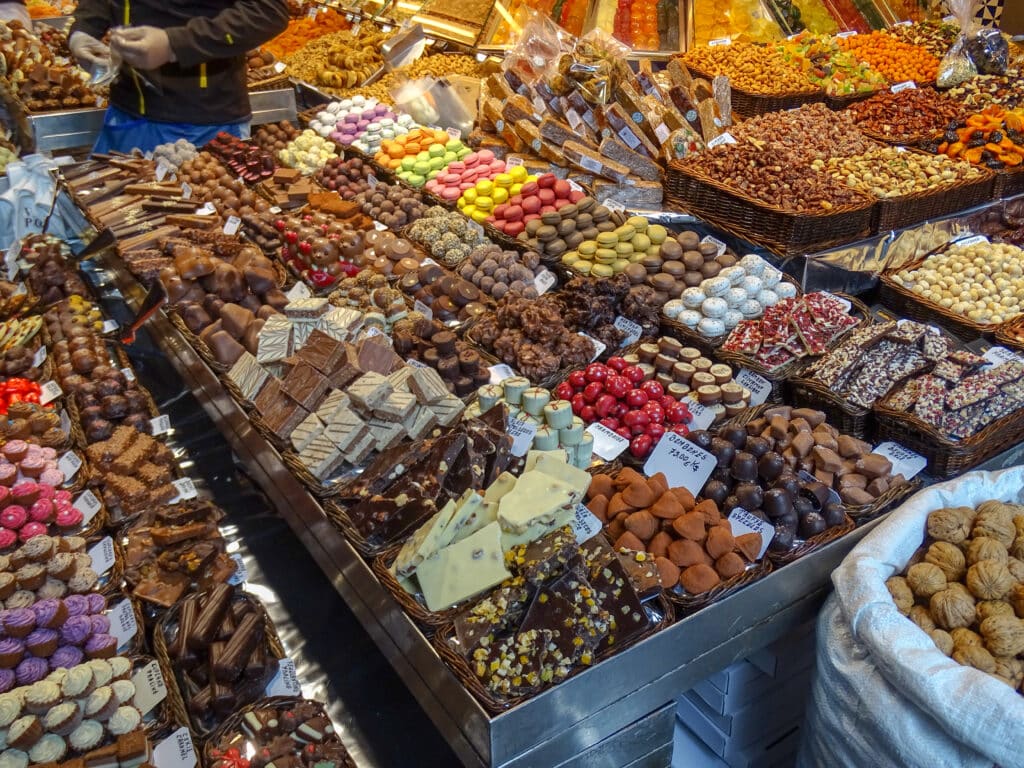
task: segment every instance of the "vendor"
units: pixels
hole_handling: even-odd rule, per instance
[[[222,130],[244,139],[248,136],[251,113],[248,99],[246,53],[282,32],[288,23],[286,0],[193,0],[185,4],[152,0],[80,0],[69,41],[73,54],[83,67],[93,73],[110,67],[110,53],[121,60],[121,72],[110,88],[110,104],[94,152],[150,150],[158,145],[183,138],[200,147]],[[110,30],[110,50],[100,40]]]

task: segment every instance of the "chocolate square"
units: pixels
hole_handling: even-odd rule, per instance
[[[331,373],[345,357],[345,350],[344,345],[321,331],[314,329],[297,355],[299,360],[307,362],[323,374]]]
[[[323,397],[329,386],[328,379],[309,363],[305,362],[300,362],[292,369],[284,380],[282,387],[285,394],[308,411],[313,410]]]

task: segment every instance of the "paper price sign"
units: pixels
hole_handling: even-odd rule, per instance
[[[432,320],[433,316],[432,309],[419,300],[414,301],[414,310],[423,314],[428,320]]]
[[[616,317],[613,326],[626,334],[620,346],[627,346],[639,340],[643,334],[643,327],[634,321],[620,315]]]
[[[308,286],[303,282],[299,281],[285,294],[289,301],[296,301],[312,297],[312,293]]]
[[[244,583],[248,578],[248,570],[240,554],[236,553],[231,555],[231,559],[235,562],[236,566],[235,572],[228,578],[228,583],[232,585],[236,585]]]
[[[378,184],[378,180],[374,174],[368,174],[366,178],[368,184],[371,188],[375,188]]]
[[[612,461],[624,452],[629,446],[630,441],[601,423],[593,423],[587,427],[587,432],[593,436],[593,452],[605,461]]]
[[[523,165],[523,158],[518,156],[514,156],[512,157],[506,158],[505,162],[506,164],[506,168],[518,167]]]
[[[279,74],[283,72],[286,68],[286,64],[280,61],[275,63],[273,68],[275,72]]]
[[[727,45],[731,45],[731,38],[726,37],[722,38],[713,39],[708,41],[708,46],[711,47]]]
[[[613,199],[609,199],[604,202],[605,208],[612,212],[624,212],[626,209],[624,204],[617,200]]]
[[[571,192],[583,192],[583,189],[577,182],[570,179],[568,181],[570,188]]]
[[[526,422],[515,418],[509,417],[506,426],[506,431],[513,439],[511,451],[513,456],[520,457],[525,456],[531,447],[538,428],[538,424]]]
[[[429,366],[422,362],[415,359],[411,358],[406,360],[406,364],[412,367],[417,368],[428,368]],[[369,332],[366,336],[370,336]],[[377,330],[376,328],[371,330]],[[372,335],[378,335],[377,333]]]
[[[76,453],[70,451],[61,456],[58,462],[57,467],[64,475],[67,481],[74,477],[82,466],[82,460]]]
[[[771,393],[772,386],[770,381],[748,369],[745,368],[740,370],[735,379],[737,383],[746,388],[751,392],[751,398],[750,405],[753,406],[765,403]]]
[[[1022,362],[1021,358],[1009,349],[999,346],[992,346],[982,356],[991,363],[989,367],[1011,362]]]
[[[576,540],[578,544],[582,544],[602,531],[602,525],[599,519],[583,504],[578,504],[575,510],[574,516],[570,523],[575,535]]]
[[[774,527],[767,522],[743,509],[736,507],[728,516],[729,523],[734,537],[751,533],[757,533],[761,535],[761,546],[758,556],[758,560],[763,557],[775,533]]]
[[[990,242],[987,236],[981,235],[977,235],[961,240],[955,241],[955,245],[966,247],[979,244],[987,244]]]
[[[131,601],[126,598],[114,606],[108,612],[111,626],[110,632],[118,641],[118,650],[128,645],[138,632],[138,627]]]
[[[542,295],[550,289],[556,283],[556,277],[553,272],[546,269],[541,269],[534,278],[534,286],[538,295]]]
[[[265,692],[267,696],[301,696],[301,690],[294,661],[287,658],[279,661],[277,673],[268,685]]]
[[[157,182],[162,182],[166,177],[170,171],[169,166],[162,160],[158,162],[155,171],[155,177]]]
[[[198,492],[191,478],[182,478],[172,482],[172,484],[178,491],[179,495],[169,503],[176,503],[182,501],[189,500],[197,497]]]
[[[644,466],[644,473],[649,477],[662,471],[671,487],[683,487],[690,491],[694,496],[698,495],[717,464],[716,457],[675,432],[667,432],[659,441]]]
[[[133,675],[132,681],[136,688],[136,695],[133,703],[140,711],[144,715],[150,711],[167,696],[167,688],[158,663],[155,659],[143,667]]]
[[[104,321],[102,325],[102,333],[109,333],[115,331],[119,326],[116,320],[110,319]]]
[[[238,231],[241,224],[241,219],[237,216],[233,215],[229,216],[223,228],[223,233],[227,235],[235,235]]]
[[[45,361],[47,357],[47,349],[45,346],[41,346],[34,355],[32,365],[37,368],[42,365]]]
[[[489,367],[490,377],[489,384],[499,384],[503,381],[516,375],[514,370],[506,364],[500,364]]]
[[[114,565],[115,557],[113,538],[107,536],[87,551],[92,561],[92,567],[95,572],[101,575],[105,574]]]
[[[216,210],[213,204],[207,201],[204,205],[196,210],[195,214],[203,216],[212,215],[216,213]]]
[[[892,474],[902,474],[908,481],[923,470],[927,464],[926,458],[895,442],[884,442],[876,447],[873,452],[889,459],[892,464]]]
[[[63,393],[59,385],[54,381],[49,381],[44,384],[41,389],[40,399],[39,401],[41,405],[46,405],[62,395]]]
[[[598,359],[603,353],[607,347],[604,343],[583,332],[578,332],[579,335],[591,341],[595,348],[595,352],[591,358],[591,362]]]
[[[155,768],[193,768],[198,763],[193,743],[187,727],[182,727],[155,747],[152,752],[152,761]]]
[[[917,87],[915,81],[906,81],[894,85],[890,87],[891,92],[895,94],[908,90],[916,90]]]
[[[151,436],[157,436],[168,433],[171,428],[169,416],[165,415],[161,415],[150,420],[151,430]]]
[[[847,31],[840,32],[836,34],[836,38],[848,38],[856,35],[858,33],[852,29]]]
[[[462,136],[461,131],[457,128],[451,127],[446,129],[446,133],[452,141],[461,141]]]
[[[687,399],[683,402],[689,410],[693,418],[692,422],[688,426],[691,431],[707,429],[711,426],[715,419],[716,413],[713,409],[706,406],[696,401]]]
[[[82,526],[88,524],[101,508],[101,503],[91,490],[87,490],[78,497],[78,498],[73,504],[83,515]]]
[[[582,122],[582,119],[576,110],[570,107],[565,114],[567,120],[573,130],[576,130]]]
[[[191,199],[192,193],[192,188],[187,182],[182,184],[182,191],[181,196],[183,200],[187,200]]]
[[[70,417],[67,412],[68,411],[62,409],[59,416],[60,420],[60,430],[66,434],[70,433],[71,428],[71,424]]]
[[[737,143],[735,138],[728,132],[724,132],[707,143],[707,148],[714,148],[721,145]]]
[[[121,371],[127,381],[131,382],[136,380],[136,377],[132,368],[127,367],[121,369]]]
[[[720,256],[726,252],[728,246],[724,242],[710,235],[703,238],[700,242],[702,244],[709,243],[714,245],[718,250],[717,255]]]

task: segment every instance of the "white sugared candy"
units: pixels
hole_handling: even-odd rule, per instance
[[[734,286],[738,286],[747,274],[745,270],[740,265],[735,265],[721,270],[718,276],[729,280],[731,285]]]
[[[779,297],[773,290],[765,289],[757,293],[756,301],[764,307],[774,306],[779,301]]]
[[[757,295],[764,287],[763,281],[760,277],[751,275],[743,278],[739,286],[745,291],[748,298],[755,298]]]
[[[726,312],[722,319],[727,330],[731,330],[737,326],[744,318],[742,314],[738,311],[730,309],[730,310]]]
[[[728,279],[720,277],[715,277],[704,280],[699,286],[708,297],[721,297],[730,289],[731,284]]]
[[[700,323],[703,318],[699,311],[688,309],[682,312],[678,315],[677,320],[684,325],[691,328],[695,328]]]
[[[689,287],[684,290],[681,296],[681,300],[686,309],[698,309],[706,299],[708,297],[700,287]]]
[[[749,299],[740,306],[739,310],[745,319],[754,319],[760,317],[763,312],[763,306],[755,299]]]
[[[795,298],[797,294],[797,287],[795,284],[784,281],[777,284],[773,290],[780,299],[786,299]]]
[[[782,279],[782,273],[777,269],[767,265],[761,276],[765,287],[771,289],[772,289],[780,283]]]
[[[698,332],[705,336],[712,337],[724,334],[726,330],[725,323],[721,320],[716,318],[706,317],[700,320],[697,328]]]
[[[734,287],[729,289],[724,296],[729,308],[734,309],[738,308],[748,297],[747,293],[743,288]]]
[[[674,299],[665,303],[662,309],[663,314],[670,319],[677,319],[684,310],[686,308],[683,301],[679,299]]]
[[[755,254],[747,254],[739,261],[738,265],[744,270],[747,275],[760,276],[768,265],[761,257]]]
[[[709,297],[702,303],[701,308],[702,313],[708,318],[721,318],[728,311],[729,307],[725,299],[717,297]]]

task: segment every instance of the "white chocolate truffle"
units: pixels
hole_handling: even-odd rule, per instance
[[[778,295],[772,290],[768,289],[764,289],[757,294],[756,300],[764,307],[769,307],[775,305],[779,300]]]
[[[700,287],[708,297],[719,297],[724,295],[729,289],[732,286],[727,278],[718,277],[703,280],[699,287]]]
[[[786,299],[795,298],[797,294],[797,286],[787,281],[782,281],[776,285],[774,289],[773,289],[780,299]]]
[[[742,279],[740,286],[746,293],[748,298],[756,298],[757,294],[764,288],[763,282],[760,277],[754,276],[747,276]]]
[[[772,289],[780,283],[782,279],[782,273],[773,267],[767,265],[761,277],[766,288]]]
[[[728,311],[729,307],[725,299],[717,297],[710,297],[701,304],[701,310],[704,315],[709,318],[721,318]]]
[[[693,328],[697,326],[703,318],[699,311],[693,310],[686,310],[681,312],[677,318],[679,322],[688,327]]]
[[[767,265],[763,258],[755,254],[747,254],[739,261],[738,265],[749,275],[756,276],[760,276]]]
[[[736,265],[722,269],[718,276],[728,279],[733,286],[737,286],[747,274],[743,268],[737,265]]]
[[[684,290],[681,296],[681,300],[684,307],[688,309],[698,309],[707,297],[707,296],[701,288],[697,287],[689,287]]]
[[[730,309],[737,309],[742,303],[748,299],[747,292],[742,288],[734,287],[729,289],[724,296],[725,299]]]
[[[704,317],[697,326],[697,331],[707,337],[712,337],[719,336],[725,333],[726,329],[724,322],[716,318]]]
[[[685,305],[683,301],[679,299],[674,299],[667,302],[662,308],[662,313],[670,319],[676,319],[685,308]]]
[[[726,312],[722,319],[727,330],[733,330],[744,318],[740,311],[731,309]]]

